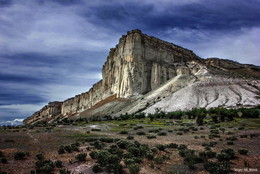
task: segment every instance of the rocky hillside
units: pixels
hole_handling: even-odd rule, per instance
[[[226,107],[232,107],[251,106],[260,104],[259,92],[260,67],[252,65],[244,65],[228,60],[214,58],[204,59],[200,58],[190,50],[181,47],[144,34],[139,30],[133,30],[122,36],[115,48],[112,48],[102,69],[102,80],[95,84],[89,91],[68,99],[63,102],[52,102],[25,120],[24,123],[29,124],[35,123],[41,121],[49,122],[68,117],[84,117],[109,114],[112,115],[117,115],[125,113],[133,113],[143,111],[149,113],[159,109],[167,111],[171,111],[179,109],[190,109],[196,107],[215,107],[219,106]]]

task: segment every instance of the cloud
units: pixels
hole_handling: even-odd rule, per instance
[[[38,104],[20,104],[2,105],[0,107],[0,122],[13,121],[18,121],[15,119],[23,119],[30,115],[38,110],[39,110],[47,103],[40,103]]]
[[[0,126],[15,126],[22,125],[23,124],[23,120],[25,119],[15,119],[12,121],[4,121],[0,122]]]

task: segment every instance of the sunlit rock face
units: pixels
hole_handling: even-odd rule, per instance
[[[188,83],[193,83],[196,81],[201,81],[204,77],[215,76],[215,75],[236,78],[260,78],[260,68],[252,65],[243,65],[232,61],[214,58],[208,59],[202,59],[197,56],[190,50],[181,47],[144,34],[139,30],[132,30],[120,38],[118,43],[115,48],[111,48],[106,61],[102,69],[102,79],[98,82],[87,92],[78,95],[57,104],[49,104],[33,115],[25,120],[25,123],[31,123],[46,119],[50,119],[56,117],[76,116],[84,111],[111,100],[111,96],[115,96],[115,98],[129,98],[138,100],[140,96],[151,94],[173,79],[178,79],[179,86],[169,92],[161,91],[158,95],[165,95],[169,96],[177,90],[189,84],[179,78],[184,76],[188,79],[193,79]],[[149,102],[141,104],[137,108],[144,111],[144,107],[157,102],[157,100],[150,97]],[[130,112],[137,112],[136,109],[121,109],[119,113]],[[115,116],[117,111],[111,111]],[[107,112],[104,108],[102,113]],[[176,86],[176,81],[174,85]]]

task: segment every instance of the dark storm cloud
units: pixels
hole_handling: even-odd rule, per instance
[[[246,1],[242,0],[230,1],[225,1],[222,0],[218,1],[205,1],[179,6],[169,6],[158,12],[155,5],[147,4],[141,6],[137,3],[113,4],[109,4],[92,8],[92,19],[91,21],[100,25],[111,27],[115,29],[118,27],[118,24],[123,24],[123,28],[135,27],[142,28],[149,31],[154,31],[158,30],[163,31],[169,28],[175,27],[182,28],[214,30],[230,30],[239,29],[242,27],[248,27],[259,26],[260,22],[259,20],[260,12],[260,1]]]
[[[0,8],[3,8],[11,5],[12,4],[12,0],[0,0]]]

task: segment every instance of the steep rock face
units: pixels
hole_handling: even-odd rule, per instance
[[[107,101],[111,101],[110,108],[111,114],[122,113],[130,113],[137,112],[146,108],[146,107],[158,102],[158,97],[162,96],[167,97],[172,93],[183,88],[189,84],[211,75],[220,75],[230,77],[251,77],[260,78],[260,68],[252,65],[244,65],[231,61],[213,58],[204,60],[195,55],[192,51],[144,34],[139,30],[133,30],[122,36],[115,48],[110,49],[109,55],[102,69],[102,79],[94,85],[89,91],[68,99],[63,102],[59,102],[54,105],[48,104],[23,122],[30,124],[38,121],[47,120],[58,116],[62,117],[76,116],[80,113],[85,113],[89,116],[91,112],[85,112],[86,110],[96,108]],[[166,92],[159,90],[165,88],[165,84],[172,88]],[[129,103],[126,105],[121,99],[126,98],[134,104]],[[111,99],[115,101],[114,103],[123,103],[119,106],[113,105]],[[95,110],[95,113],[106,113],[104,106],[102,112]],[[141,100],[143,95],[146,96],[146,100]],[[129,109],[122,109],[120,106],[125,107]]]
[[[188,67],[187,62],[192,61],[200,61],[200,58],[195,55],[192,51],[182,48],[176,45],[165,42],[156,38],[145,35],[139,30],[133,30],[120,38],[118,45],[114,48],[111,49],[108,57],[102,69],[102,80],[95,84],[89,91],[66,100],[60,103],[61,107],[56,108],[57,112],[48,113],[52,108],[51,104],[46,106],[31,116],[37,118],[43,118],[48,115],[55,116],[59,115],[68,116],[72,116],[92,107],[99,102],[106,99],[106,98],[116,94],[117,98],[124,98],[136,96],[146,93],[156,88],[175,76],[181,74],[190,74],[191,72],[190,67]],[[26,119],[25,123],[29,123]]]
[[[44,120],[49,119],[49,120],[52,119],[52,116],[56,116],[61,114],[61,108],[63,103],[61,102],[49,102],[51,103],[47,103],[49,104],[45,106],[39,111],[35,112],[32,116],[25,119],[24,121],[26,124],[30,124],[35,122]]]

